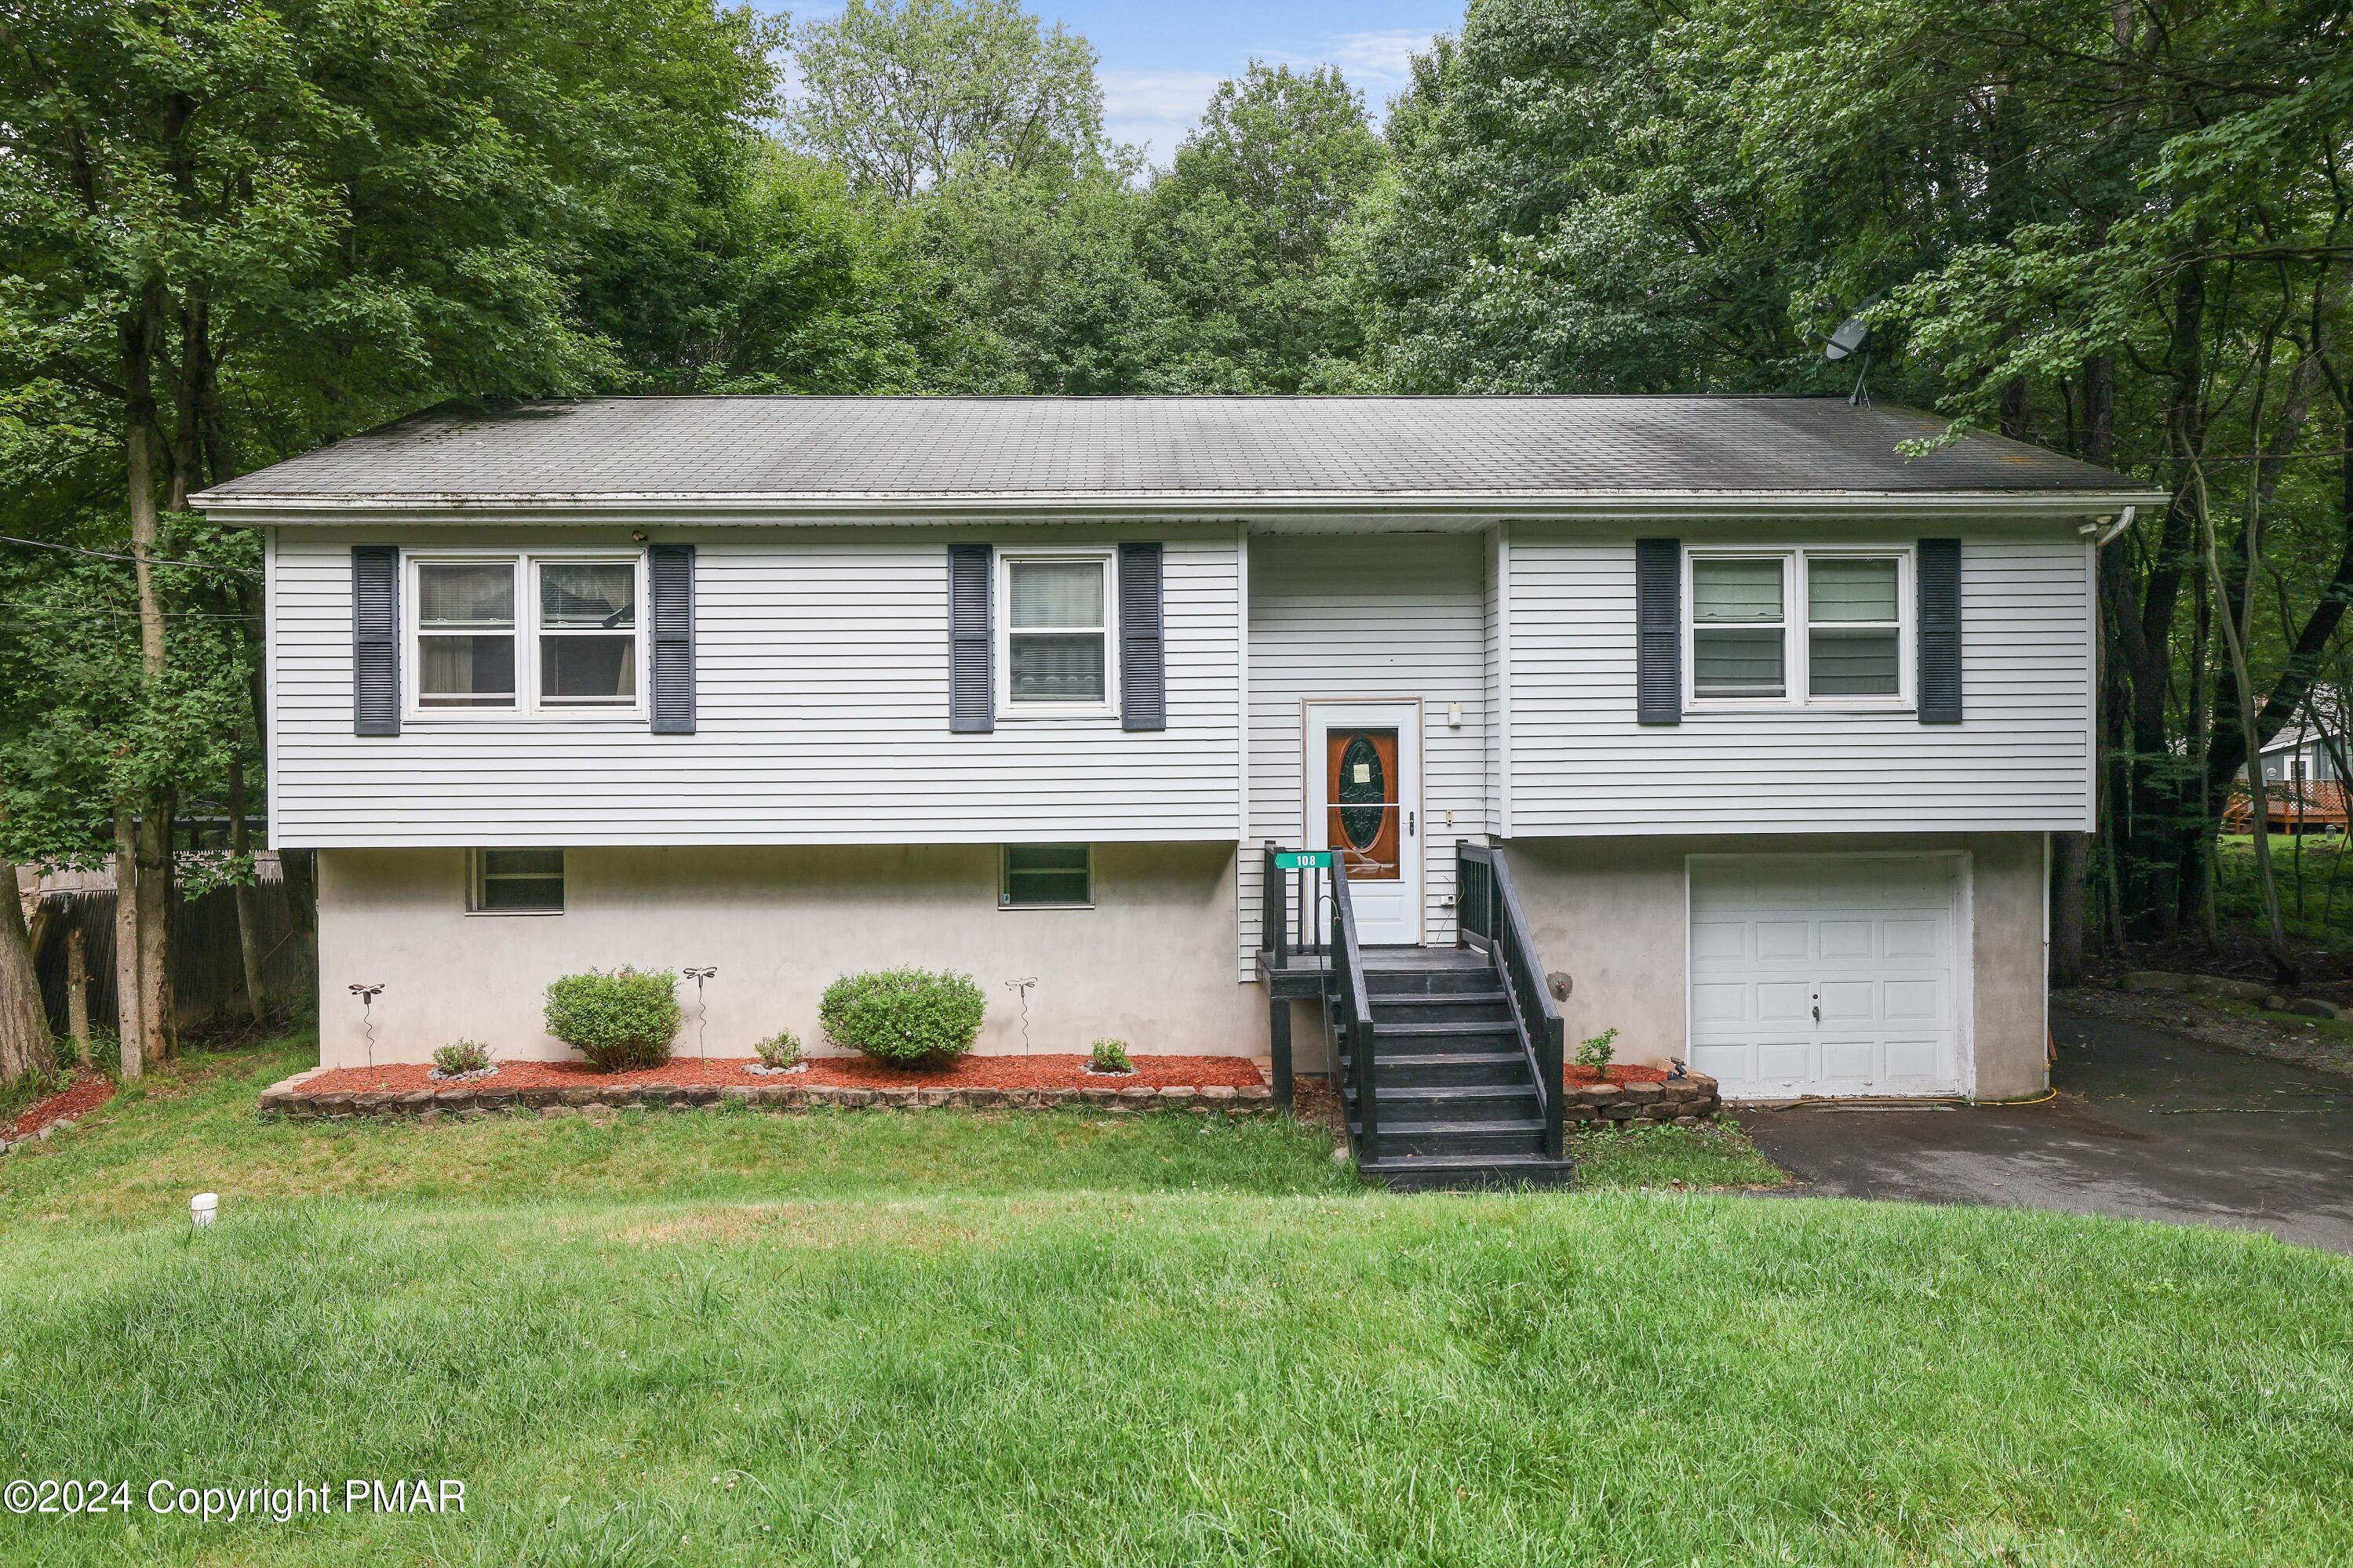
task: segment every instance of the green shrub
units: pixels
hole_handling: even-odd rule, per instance
[[[596,971],[560,977],[547,987],[544,1022],[551,1034],[579,1050],[591,1064],[605,1072],[660,1065],[668,1060],[681,1016],[674,993],[676,975],[671,972],[641,972],[627,967],[608,973]]]
[[[1598,1036],[1587,1038],[1580,1045],[1576,1055],[1576,1061],[1578,1065],[1599,1069],[1605,1069],[1614,1058],[1614,1042],[1620,1031],[1613,1026]]]
[[[968,974],[899,969],[845,975],[828,987],[820,1002],[820,1019],[829,1038],[884,1064],[910,1068],[952,1060],[970,1051],[984,1020],[985,996]]]
[[[755,1050],[762,1065],[773,1068],[787,1068],[799,1065],[803,1058],[803,1047],[798,1036],[788,1028],[758,1042]]]
[[[435,1068],[445,1076],[453,1077],[485,1071],[492,1065],[486,1047],[470,1039],[460,1039],[435,1050],[432,1058]]]
[[[1132,1060],[1124,1041],[1114,1038],[1100,1038],[1092,1043],[1090,1065],[1095,1071],[1104,1073],[1128,1073],[1134,1070]]]

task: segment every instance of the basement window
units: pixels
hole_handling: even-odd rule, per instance
[[[562,913],[565,906],[565,852],[561,849],[484,849],[470,851],[469,912],[491,914]]]
[[[1092,860],[1090,845],[1005,845],[1001,856],[999,903],[1001,908],[1083,908],[1092,906]]]

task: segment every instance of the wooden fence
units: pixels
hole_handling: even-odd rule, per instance
[[[224,888],[176,903],[170,921],[175,1015],[182,1028],[195,1026],[247,1008],[234,889]],[[67,1032],[69,930],[78,928],[83,934],[89,981],[88,1004],[92,1029],[111,1033],[117,1023],[114,893],[110,887],[52,891],[41,895],[54,928],[42,942],[37,973],[51,1027],[60,1036]],[[274,1006],[315,996],[317,981],[315,933],[299,926],[284,881],[269,878],[259,882],[255,890],[264,956],[263,984]]]

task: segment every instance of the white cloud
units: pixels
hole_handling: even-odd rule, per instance
[[[1143,146],[1153,163],[1165,167],[1172,158],[1177,145],[1198,121],[1208,100],[1224,77],[1216,72],[1102,69],[1097,74],[1104,92],[1105,132],[1113,142]]]
[[[1106,132],[1114,142],[1144,146],[1152,163],[1166,168],[1184,137],[1197,125],[1213,90],[1229,76],[1240,76],[1250,57],[1303,69],[1326,64],[1338,66],[1352,87],[1361,91],[1377,121],[1384,117],[1388,101],[1409,83],[1411,56],[1430,49],[1433,34],[1415,28],[1331,34],[1307,48],[1263,48],[1241,57],[1229,72],[1102,69],[1098,74],[1104,90]]]
[[[1321,43],[1322,59],[1306,63],[1335,63],[1377,110],[1409,81],[1411,56],[1430,50],[1432,34],[1413,28],[1345,33],[1328,37]]]

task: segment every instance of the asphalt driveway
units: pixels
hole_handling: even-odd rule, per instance
[[[1800,1194],[2048,1208],[2091,1214],[2259,1228],[2300,1244],[2353,1253],[2353,1081],[2161,1033],[2137,1023],[2054,1013],[2057,1098],[2040,1105],[2000,1108],[1743,1110],[1741,1119],[1768,1155],[1804,1182]]]

